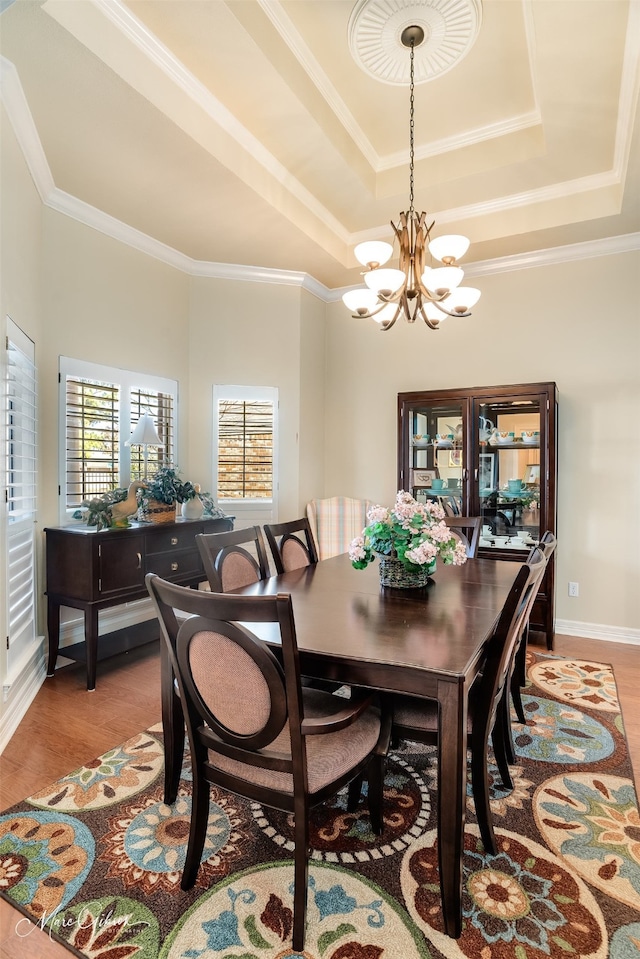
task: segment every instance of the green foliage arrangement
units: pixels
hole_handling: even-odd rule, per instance
[[[103,494],[99,497],[88,499],[83,501],[80,508],[73,513],[73,518],[85,520],[87,526],[95,526],[98,531],[109,528],[112,522],[112,509],[113,505],[126,499],[128,494],[128,488],[117,488]]]
[[[179,477],[177,467],[165,466],[159,469],[152,478],[146,481],[146,488],[138,491],[138,500],[141,505],[145,505],[152,500],[170,505],[176,502],[182,503],[197,496],[194,485],[188,481],[183,482]]]

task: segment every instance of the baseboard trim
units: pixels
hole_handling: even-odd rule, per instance
[[[599,640],[640,646],[640,629],[612,626],[574,621],[555,620],[555,633],[559,635],[567,635]]]
[[[8,687],[0,721],[0,752],[1,754],[19,725],[44,681],[46,677],[44,650],[44,639],[42,636],[33,654],[25,663],[24,667]]]

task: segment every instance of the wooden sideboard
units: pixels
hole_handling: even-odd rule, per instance
[[[171,523],[155,524],[134,523],[126,529],[102,530],[82,526],[46,527],[46,584],[49,650],[47,676],[53,676],[59,650],[60,606],[66,606],[84,611],[84,642],[64,648],[63,655],[67,658],[86,662],[87,690],[95,689],[97,660],[159,638],[159,628],[155,618],[100,636],[98,632],[98,615],[101,610],[148,597],[144,577],[149,571],[178,584],[192,587],[206,580],[195,538],[196,534],[226,531],[233,528],[233,517],[205,518],[193,521],[181,519]]]

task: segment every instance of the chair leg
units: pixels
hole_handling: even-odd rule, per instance
[[[192,808],[189,839],[181,881],[181,888],[185,891],[192,888],[196,880],[204,845],[209,814],[210,787],[209,783],[199,778],[196,773],[194,764],[192,795]]]
[[[347,812],[354,812],[358,805],[360,800],[364,778],[364,773],[362,773],[350,782],[348,788]]]
[[[516,756],[513,742],[510,707],[510,693],[509,682],[507,682],[497,711],[496,722],[501,724],[504,753],[507,764],[511,765],[516,762]]]
[[[293,950],[302,953],[304,947],[308,890],[309,828],[308,824],[309,810],[305,801],[296,801],[295,806],[294,844],[294,898],[293,921]]]
[[[509,768],[507,737],[505,733],[504,702],[508,702],[505,691],[500,701],[495,721],[492,732],[492,741],[494,752],[495,761],[499,771],[502,783],[505,789],[509,790],[513,789],[513,782]],[[509,728],[509,738],[510,736],[510,726]]]
[[[487,743],[486,741],[478,748],[473,742],[471,754],[472,791],[481,838],[487,853],[494,855],[498,852],[491,815],[489,789]]]
[[[368,803],[372,829],[375,835],[380,836],[383,830],[383,796],[384,782],[385,760],[385,756],[375,756],[369,765],[368,774]]]

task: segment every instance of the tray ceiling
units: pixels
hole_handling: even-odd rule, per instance
[[[40,166],[51,172],[49,189],[60,208],[91,208],[95,224],[109,217],[192,261],[304,272],[332,289],[358,282],[353,246],[363,238],[391,239],[389,221],[408,206],[408,90],[406,85],[373,76],[353,47],[354,1],[350,0],[17,0],[4,6],[0,22],[0,48],[3,59],[3,97],[15,129],[29,114],[43,152]],[[478,12],[477,36],[448,69],[417,84],[415,97],[416,207],[436,221],[435,233],[463,231],[473,240],[466,263],[628,234],[640,231],[638,106],[640,2],[633,0],[463,0]],[[424,7],[455,7],[461,0],[374,0],[396,18],[403,7],[407,24],[426,14]]]

